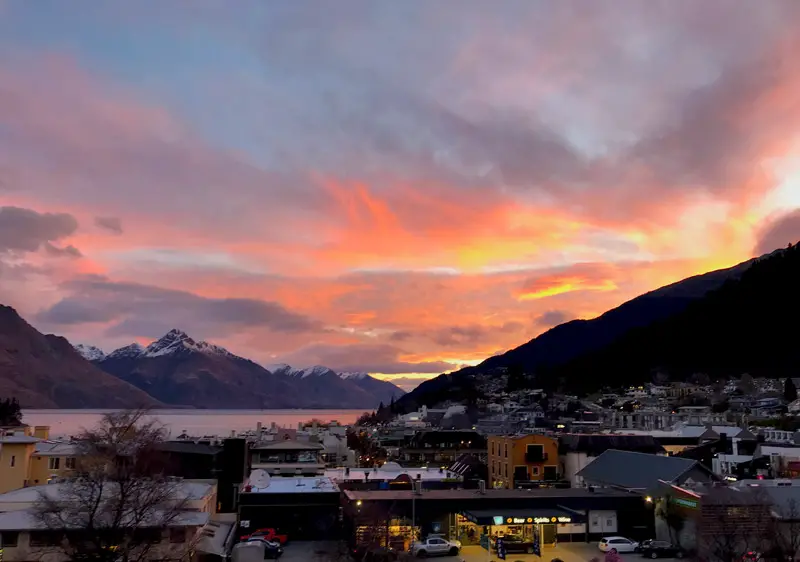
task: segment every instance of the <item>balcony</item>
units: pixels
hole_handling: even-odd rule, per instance
[[[532,464],[536,464],[543,463],[548,461],[548,454],[543,452],[535,451],[527,451],[525,455],[525,459],[526,463]]]

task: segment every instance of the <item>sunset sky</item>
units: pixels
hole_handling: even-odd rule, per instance
[[[381,373],[408,389],[424,378],[480,361],[572,318],[591,318],[645,291],[800,241],[800,1],[578,0],[418,0],[178,1],[0,0],[0,303],[13,306],[38,329],[110,350],[134,341],[146,343],[176,327],[266,365],[281,362]]]

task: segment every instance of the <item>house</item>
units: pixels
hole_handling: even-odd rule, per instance
[[[583,479],[584,485],[606,487],[644,494],[661,482],[677,485],[682,485],[687,482],[714,482],[720,479],[711,470],[695,460],[669,456],[649,454],[629,451],[612,450],[604,452],[576,474]]]
[[[624,451],[632,451],[651,454],[666,454],[665,450],[654,437],[647,435],[586,434],[564,434],[559,437],[559,444],[558,453],[564,479],[569,480],[572,487],[583,487],[583,478],[577,474],[591,462],[606,451],[612,449]]]
[[[321,453],[323,446],[318,443],[302,442],[290,439],[286,439],[261,443],[252,448],[251,469],[263,469],[273,476],[309,476],[322,475],[325,465],[321,458]]]
[[[58,546],[65,535],[76,530],[67,528],[62,530],[45,527],[35,514],[35,505],[43,495],[55,500],[70,496],[65,484],[50,484],[19,489],[0,495],[0,532],[2,536],[2,557],[5,562],[32,560],[42,560],[48,562],[60,562],[68,559]],[[141,526],[137,530],[152,536],[156,546],[149,554],[155,559],[181,558],[201,534],[215,512],[216,502],[216,484],[211,482],[186,481],[178,483],[176,496],[185,500],[185,505],[167,528]]]
[[[49,426],[23,426],[19,427],[0,429],[0,494],[27,486],[44,484],[53,479],[68,475],[75,467],[77,448],[74,444],[49,441]]]
[[[515,489],[522,483],[527,483],[532,481],[543,482],[556,482],[560,476],[558,456],[558,441],[553,438],[536,434],[512,436],[491,436],[488,440],[488,468],[491,488]]]

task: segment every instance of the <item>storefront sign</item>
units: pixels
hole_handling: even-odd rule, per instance
[[[670,501],[676,505],[687,508],[692,509],[698,509],[698,503],[696,500],[692,500],[684,498],[676,497],[671,497]]]
[[[505,524],[552,524],[559,523],[563,524],[567,523],[571,523],[571,517],[562,516],[558,517],[552,516],[554,517],[509,517],[505,519]],[[503,520],[502,517],[494,517],[494,524],[497,525],[502,524]],[[499,518],[500,522],[497,522]]]

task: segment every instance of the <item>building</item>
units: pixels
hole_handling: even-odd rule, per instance
[[[536,535],[543,546],[570,541],[577,542],[591,542],[610,534],[619,534],[640,540],[653,537],[654,521],[648,507],[641,497],[614,490],[599,490],[544,488],[527,490],[509,489],[487,489],[482,491],[459,489],[418,491],[408,490],[369,491],[349,490],[343,491],[344,538],[356,543],[387,543],[395,548],[406,550],[413,534],[424,536],[435,533],[459,540],[465,545],[485,544],[487,537],[512,534],[529,541]]]
[[[515,436],[491,436],[488,440],[488,468],[491,488],[515,489],[521,484],[531,482],[555,482],[559,480],[560,476],[558,453],[558,441],[553,438],[535,434]]]
[[[56,499],[65,493],[64,484],[51,484],[18,489],[0,495],[0,532],[2,536],[2,557],[5,562],[19,562],[29,560],[43,560],[47,562],[58,562],[68,559],[58,547],[65,533],[74,532],[69,529],[60,530],[44,528],[34,514],[34,507],[42,495]],[[150,533],[157,545],[150,554],[156,559],[181,558],[201,535],[203,530],[209,522],[216,506],[216,484],[211,482],[187,482],[179,483],[178,495],[186,500],[185,508],[170,523],[167,529],[157,528],[137,527],[142,533]]]
[[[645,495],[654,487],[662,483],[680,486],[688,482],[695,483],[715,482],[721,480],[711,470],[695,460],[676,457],[615,450],[607,450],[577,473],[583,480],[584,485],[606,487]]]
[[[287,535],[293,540],[331,540],[340,538],[339,516],[341,500],[340,490],[336,483],[326,477],[300,477],[298,478],[273,478],[260,487],[248,478],[243,485],[239,496],[237,537],[241,538],[264,528],[274,528]]]
[[[417,431],[405,446],[401,448],[399,454],[404,464],[415,464],[421,466],[431,465],[436,466],[447,466],[453,463],[457,457],[464,453],[470,453],[482,456],[486,456],[486,438],[476,431],[470,430],[424,430]]]
[[[271,442],[259,443],[252,448],[251,469],[263,469],[273,476],[321,476],[326,466],[321,458],[323,446],[318,443],[302,442],[290,439],[284,439]]]
[[[73,444],[49,441],[49,426],[22,427],[0,429],[0,494],[27,486],[44,484],[55,478],[67,476],[75,467],[77,452],[77,447]]]
[[[460,475],[443,467],[405,468],[394,462],[387,462],[382,467],[364,468],[347,468],[325,469],[324,476],[337,484],[340,489],[411,489],[413,482],[419,482],[426,488],[459,487],[463,481]]]
[[[584,487],[583,477],[578,473],[595,459],[609,449],[654,454],[667,454],[664,448],[654,437],[647,435],[586,434],[564,434],[559,437],[559,444],[558,453],[564,479],[569,481],[572,487]]]

